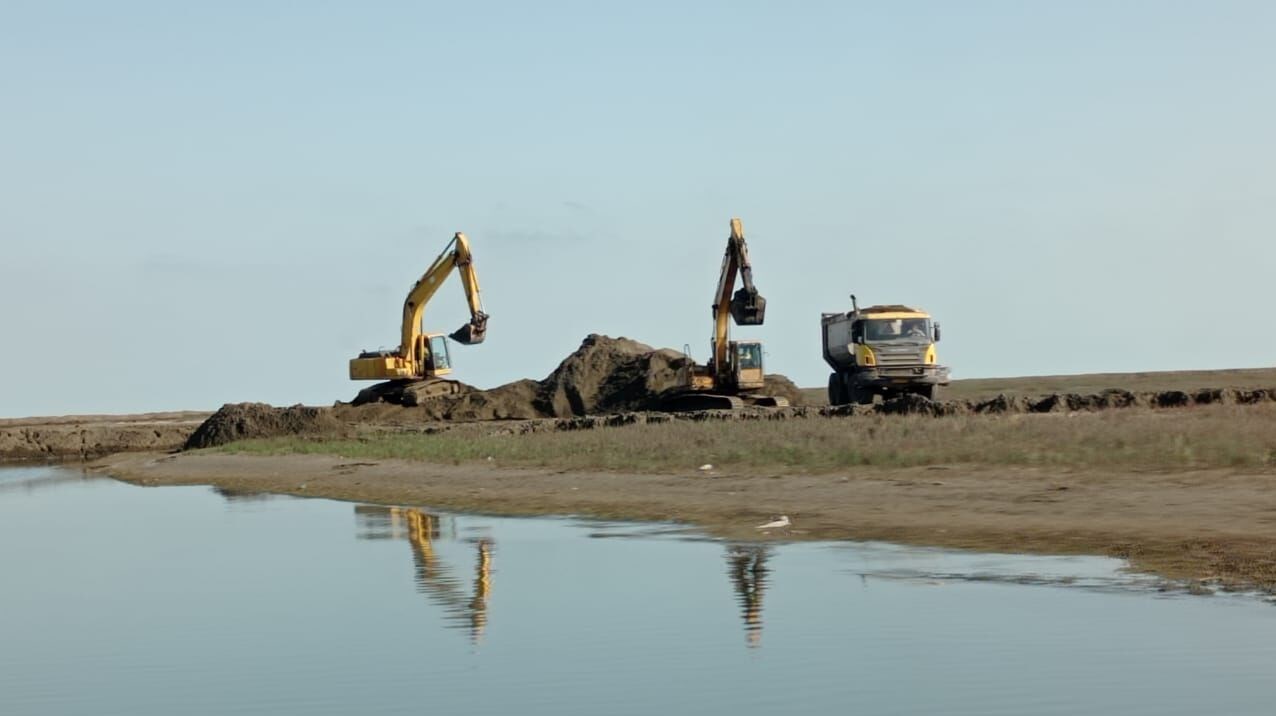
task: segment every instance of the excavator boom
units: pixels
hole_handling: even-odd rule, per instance
[[[731,234],[728,252],[734,247],[738,258],[738,270],[744,286],[731,297],[730,312],[737,325],[760,325],[764,323],[766,300],[758,292],[753,283],[752,270],[741,222],[738,218],[731,221]]]

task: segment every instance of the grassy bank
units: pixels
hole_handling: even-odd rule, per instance
[[[687,471],[707,462],[724,469],[759,472],[778,470],[825,474],[854,467],[906,467],[959,464],[968,465],[1143,469],[1276,468],[1276,405],[1256,406],[1203,406],[1187,409],[1105,411],[1096,413],[952,417],[859,416],[855,418],[716,423],[675,423],[565,432],[498,435],[481,426],[435,434],[375,433],[359,439],[321,440],[294,437],[244,441],[221,448],[227,452],[253,454],[327,454],[352,459],[400,459],[450,464],[494,461],[499,465],[579,470],[611,470],[654,473]]]

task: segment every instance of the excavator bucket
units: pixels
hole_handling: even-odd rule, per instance
[[[752,293],[743,287],[735,292],[730,303],[730,312],[737,325],[761,325],[764,321],[766,301],[755,289]]]
[[[485,340],[487,318],[487,314],[480,314],[473,320],[465,324],[449,335],[449,338],[463,345],[472,345],[481,343]]]

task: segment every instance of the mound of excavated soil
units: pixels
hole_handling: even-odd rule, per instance
[[[361,391],[352,409],[343,405],[339,410],[342,417],[356,420],[382,413],[374,404],[378,402],[414,408],[413,417],[418,420],[449,420],[464,421],[510,419],[561,418],[652,409],[664,394],[678,387],[680,375],[688,360],[680,351],[657,349],[634,340],[592,334],[548,376],[541,381],[521,380],[486,391],[459,384],[453,394],[425,398],[428,389],[417,383],[405,382],[383,383]],[[801,391],[783,375],[767,375],[766,393],[787,398],[794,406],[802,403]]]
[[[301,406],[278,408],[260,403],[240,403],[225,405],[201,424],[187,440],[183,449],[194,449],[218,446],[238,440],[300,434],[329,436],[343,434],[347,428],[332,414],[331,409]]]
[[[626,338],[615,339],[591,333],[540,385],[534,404],[538,411],[548,416],[558,417],[579,416],[597,413],[645,409],[659,396],[677,386],[680,372],[687,360],[682,353],[668,349],[660,350]]]

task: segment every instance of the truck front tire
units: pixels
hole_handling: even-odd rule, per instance
[[[844,394],[844,386],[840,374],[836,373],[832,373],[829,377],[827,394],[830,405],[836,406],[845,404],[847,400]]]

